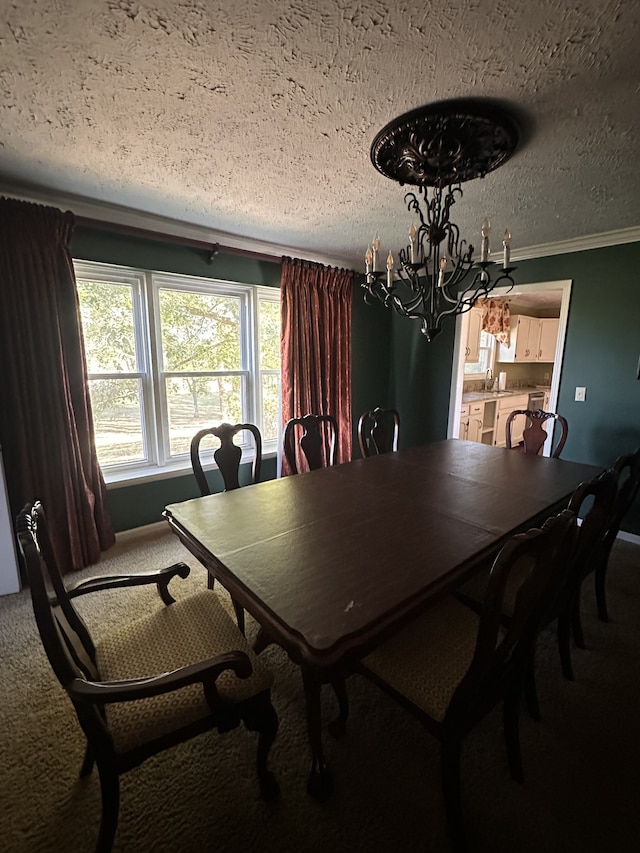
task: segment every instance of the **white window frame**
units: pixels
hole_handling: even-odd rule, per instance
[[[240,376],[242,380],[243,421],[257,424],[263,434],[263,456],[276,455],[280,441],[280,434],[274,439],[265,439],[262,427],[262,374],[280,375],[278,370],[261,370],[259,363],[259,300],[280,302],[280,288],[265,287],[202,277],[153,271],[96,262],[74,261],[76,278],[130,285],[132,289],[134,329],[138,366],[136,373],[111,373],[89,374],[88,379],[138,379],[141,383],[142,432],[145,459],[132,463],[106,465],[102,469],[106,484],[126,484],[131,481],[160,479],[191,471],[189,452],[171,457],[169,452],[170,436],[165,388],[165,379],[174,376]],[[240,299],[241,321],[241,369],[225,371],[165,371],[162,361],[159,297],[161,289],[179,290],[229,296]],[[252,459],[253,447],[248,444],[242,446],[243,458]],[[207,468],[217,467],[212,463]]]
[[[491,369],[493,374],[496,350],[496,341],[494,336],[484,332],[489,337],[490,341],[489,347],[480,345],[479,351],[486,350],[488,351],[487,370]],[[463,381],[475,381],[480,379],[484,380],[486,377],[486,371],[479,373],[468,373],[464,372]],[[482,360],[479,358],[478,363]]]
[[[280,303],[280,288],[258,286],[254,287],[255,308],[252,312],[252,316],[255,326],[253,331],[255,343],[254,349],[256,366],[255,368],[256,382],[254,382],[256,411],[262,413],[263,409],[262,393],[263,389],[262,377],[270,375],[277,376],[279,391],[278,398],[279,402],[277,424],[277,435],[275,439],[269,439],[261,423],[263,447],[268,447],[274,455],[278,453],[281,445],[282,423],[281,411],[282,399],[281,370],[263,368],[259,363],[260,347],[260,313],[259,306],[261,301],[268,301]]]

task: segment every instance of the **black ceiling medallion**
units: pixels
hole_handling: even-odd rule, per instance
[[[502,264],[497,277],[492,281],[491,270],[497,265],[489,259],[489,221],[483,221],[480,261],[474,262],[474,247],[460,239],[459,229],[450,219],[451,206],[463,195],[461,183],[486,175],[506,162],[518,146],[519,132],[514,116],[496,103],[472,99],[439,102],[405,113],[388,124],[377,134],[371,147],[371,162],[381,174],[403,185],[416,186],[420,201],[413,191],[404,195],[407,207],[417,218],[409,228],[409,244],[398,253],[399,261],[395,276],[393,255],[389,252],[384,270],[380,270],[380,241],[377,233],[365,256],[366,274],[362,284],[367,302],[376,298],[402,315],[422,321],[422,331],[430,341],[440,332],[443,317],[464,313],[499,284],[514,284],[510,274],[510,233],[504,232]],[[475,273],[467,285],[465,279],[472,269]]]

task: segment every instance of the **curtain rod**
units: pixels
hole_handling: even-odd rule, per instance
[[[75,220],[78,225],[105,230],[115,231],[126,235],[164,242],[168,242],[204,250],[207,254],[207,259],[210,264],[218,253],[234,254],[270,262],[281,262],[281,256],[223,245],[216,242],[209,242],[179,235],[162,233],[138,227],[81,216],[77,216]]]

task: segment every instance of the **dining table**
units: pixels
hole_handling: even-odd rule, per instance
[[[600,467],[455,439],[448,439],[168,505],[163,513],[171,529],[208,571],[261,626],[261,635],[280,645],[302,672],[311,756],[308,792],[323,800],[332,789],[332,777],[323,754],[320,690],[323,684],[334,684],[340,703],[340,716],[346,720],[346,691],[339,689],[358,661],[379,643],[486,565],[512,535],[542,523],[544,519],[566,507],[575,487],[601,473]],[[340,730],[340,719],[333,721],[335,733]]]

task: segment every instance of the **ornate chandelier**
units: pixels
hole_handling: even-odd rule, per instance
[[[485,175],[508,160],[518,144],[519,133],[515,119],[500,106],[477,100],[452,100],[432,104],[402,115],[385,126],[377,135],[371,147],[371,161],[381,174],[400,183],[417,186],[417,191],[405,193],[405,202],[418,221],[410,225],[408,246],[399,250],[397,266],[390,251],[384,269],[380,267],[380,240],[377,233],[365,256],[364,298],[368,304],[377,299],[403,316],[420,320],[424,336],[431,341],[440,333],[444,317],[461,314],[471,309],[478,299],[486,296],[498,285],[515,285],[511,275],[515,268],[510,266],[510,232],[504,231],[501,265],[491,261],[489,244],[490,224],[486,218],[482,224],[480,260],[474,262],[474,246],[460,239],[459,227],[449,218],[456,199],[462,198],[462,183]]]

